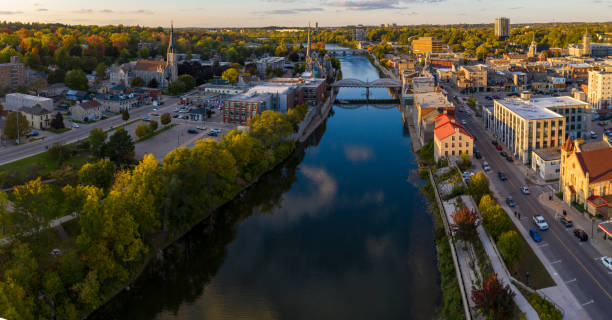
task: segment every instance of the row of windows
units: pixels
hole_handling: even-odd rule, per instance
[[[469,155],[469,152],[466,150],[467,151],[459,150],[457,155],[455,150],[452,150],[451,153],[452,156],[459,155],[459,156],[463,154],[461,153],[465,153]],[[449,150],[445,151],[445,156],[448,157],[449,155],[449,151],[447,151]]]
[[[466,142],[465,145],[465,147],[469,147],[470,146],[469,142]],[[451,147],[454,148],[455,148],[455,143],[451,143]],[[448,148],[449,146],[449,144],[447,143],[445,143],[445,148]],[[462,142],[458,143],[458,147],[462,147],[462,143],[460,143]]]

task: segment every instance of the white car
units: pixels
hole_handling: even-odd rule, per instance
[[[520,189],[522,193],[526,195],[530,194],[530,192],[527,186],[521,186]]]
[[[489,164],[486,160],[484,163],[483,161],[483,170],[486,172],[490,171],[491,169]]]
[[[464,125],[468,124],[467,123],[467,121],[465,120],[461,120],[461,124]]]
[[[539,229],[543,231],[548,229],[549,228],[547,223],[545,219],[540,215],[537,215],[533,217],[533,221]]]
[[[79,125],[75,123],[72,123],[72,128],[79,128]]]
[[[608,269],[612,271],[612,258],[607,256],[603,256],[605,257],[601,257],[600,260],[604,266]]]

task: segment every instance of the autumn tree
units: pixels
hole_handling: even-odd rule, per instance
[[[521,257],[522,244],[522,240],[517,232],[512,230],[502,233],[498,240],[497,245],[504,259],[509,266],[519,261]]]
[[[480,202],[483,196],[489,194],[490,192],[488,179],[484,173],[480,171],[470,178],[468,185],[469,192],[477,203],[481,203]]]
[[[148,125],[140,123],[142,124],[138,124],[138,125],[135,130],[135,133],[138,138],[142,138],[142,137],[146,136],[149,131]]]
[[[222,73],[222,79],[227,81],[231,83],[231,84],[235,84],[240,74],[235,68],[229,68]]]
[[[153,121],[150,121],[148,128],[151,131],[149,132],[153,132],[156,131],[159,125],[157,121],[155,120],[151,120]]]
[[[472,289],[472,296],[471,298],[475,305],[474,308],[478,314],[483,316],[487,319],[496,320],[503,320],[512,318],[514,310],[514,305],[513,298],[515,294],[509,285],[504,286],[498,279],[497,274],[493,273],[484,282],[480,288],[473,286]]]
[[[166,125],[170,123],[171,121],[171,117],[169,113],[163,113],[160,118],[161,123],[162,125]]]
[[[261,141],[244,132],[234,129],[222,137],[221,144],[231,153],[235,160],[239,172],[246,181],[250,181],[273,161],[275,159],[266,159],[264,155],[264,147]]]
[[[480,222],[475,212],[466,208],[462,208],[451,215],[453,222],[454,223],[450,225],[457,239],[468,242],[474,241],[478,236],[477,228]]]
[[[512,222],[506,213],[504,209],[493,201],[490,195],[486,195],[481,198],[479,208],[480,212],[482,216],[482,223],[486,230],[490,233],[492,237],[496,240],[501,236],[501,234],[511,229],[512,227]]]
[[[14,198],[13,203],[15,209],[16,219],[18,221],[22,231],[29,231],[34,228],[47,226],[51,220],[57,217],[58,212],[57,203],[53,194],[53,190],[50,185],[42,183],[41,177],[31,181],[23,185],[15,187],[13,193]]]
[[[112,184],[115,171],[115,163],[105,159],[101,159],[94,163],[87,163],[83,165],[79,171],[79,182],[83,185],[88,185],[95,186],[104,190],[108,190]]]

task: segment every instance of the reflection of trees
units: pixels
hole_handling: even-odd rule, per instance
[[[164,251],[161,259],[153,260],[134,284],[129,292],[124,291],[93,315],[90,319],[150,319],[163,310],[176,312],[184,302],[191,302],[202,295],[205,287],[215,275],[225,260],[227,247],[236,237],[236,228],[242,220],[257,212],[265,213],[274,212],[273,209],[280,207],[283,195],[297,181],[296,172],[305,155],[304,149],[312,143],[318,144],[325,130],[324,124],[313,133],[314,141],[309,140],[306,144],[298,147],[292,156],[264,176],[254,185],[239,195],[235,199],[219,209],[209,222],[200,223]]]

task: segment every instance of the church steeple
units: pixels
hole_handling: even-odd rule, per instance
[[[174,40],[173,23],[172,21],[171,23],[171,27],[169,41],[167,53],[175,53]]]
[[[167,69],[166,74],[167,84],[174,81],[178,80],[178,63],[177,61],[174,40],[173,24],[171,21],[171,27],[168,46],[167,55]]]

